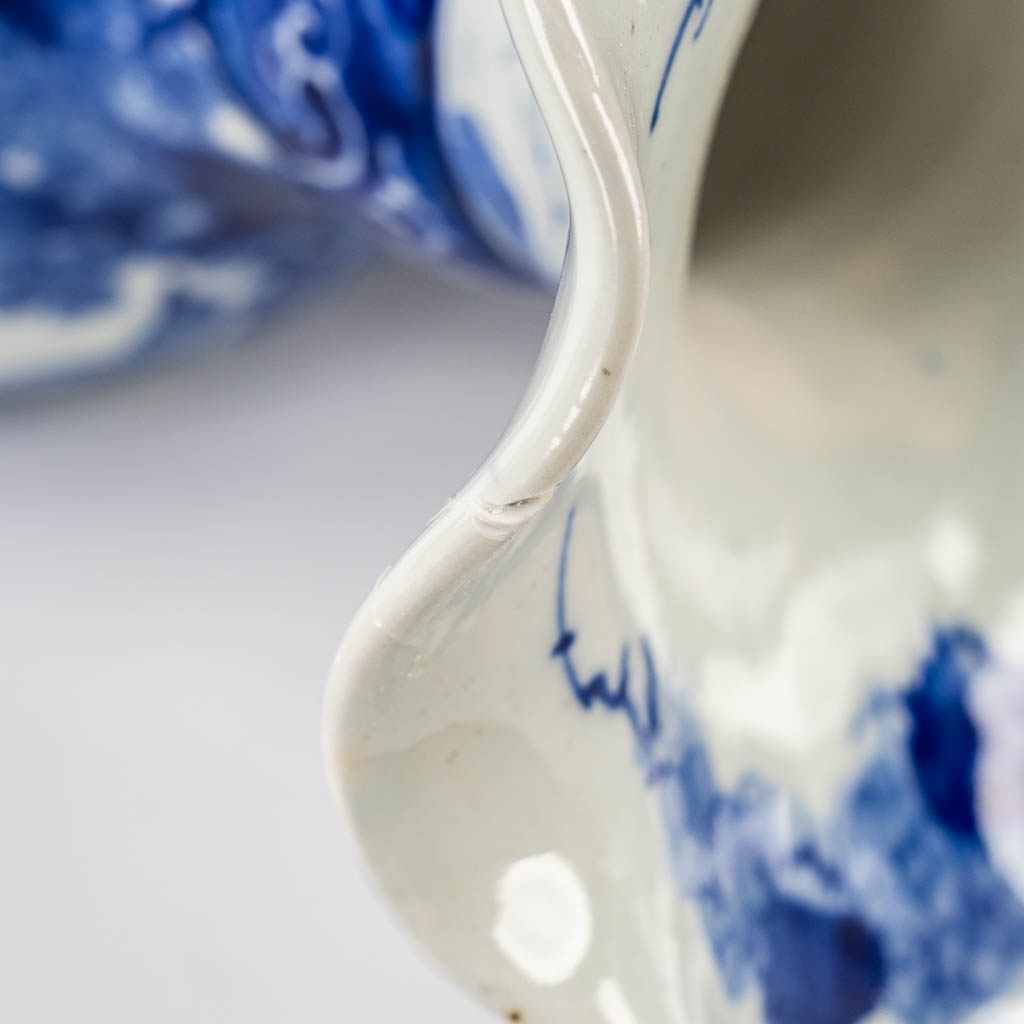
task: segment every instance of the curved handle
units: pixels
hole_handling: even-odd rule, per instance
[[[643,325],[650,270],[648,224],[630,123],[615,85],[617,72],[604,58],[575,0],[502,0],[509,26],[549,127],[567,184],[572,224],[568,254],[545,344],[531,385],[509,429],[484,465],[378,584],[367,606],[372,629],[365,639],[373,647],[372,633],[381,631],[401,641],[541,508],[587,450],[613,406]],[[350,632],[350,640],[361,630],[357,621]]]

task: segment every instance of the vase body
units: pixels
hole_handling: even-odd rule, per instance
[[[950,4],[768,3],[762,7],[718,111],[753,5],[647,3],[631,27],[622,5],[585,0],[545,5],[509,0],[510,19],[567,170],[574,235],[548,349],[519,419],[481,472],[384,579],[343,646],[327,711],[328,760],[366,853],[417,935],[462,982],[495,1009],[524,1019],[709,1024],[1005,1024],[1024,1013],[1024,744],[1023,473],[1008,440],[1024,428],[1018,287],[1024,135],[1015,116],[1024,92],[1016,52],[1024,17],[991,7],[988,19]],[[622,157],[592,205],[583,152]],[[594,46],[561,49],[559,9],[571,11]],[[564,89],[548,91],[536,39],[553,54]],[[608,133],[586,136],[591,100],[608,115]],[[639,231],[617,217],[637,195]],[[530,917],[541,892],[560,913]],[[615,342],[634,331],[631,361]],[[559,95],[580,116],[560,120]],[[398,851],[420,843],[415,863]]]

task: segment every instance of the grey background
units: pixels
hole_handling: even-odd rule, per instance
[[[343,629],[377,576],[481,460],[506,423],[526,383],[548,315],[548,298],[479,284],[471,290],[407,267],[384,263],[364,278],[278,319],[245,344],[0,414],[0,762],[0,1020],[133,1022],[399,1022],[477,1024],[489,1019],[432,969],[376,897],[344,834],[324,781],[319,746],[319,712],[325,677]]]

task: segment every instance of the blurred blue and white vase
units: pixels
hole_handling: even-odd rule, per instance
[[[382,242],[416,255],[553,284],[560,268],[568,221],[560,174],[496,4],[471,0],[5,0],[0,9],[0,389],[120,364],[223,332],[342,268]]]

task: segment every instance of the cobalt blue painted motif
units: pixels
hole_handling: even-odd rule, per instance
[[[726,992],[736,1000],[758,989],[767,1024],[855,1024],[882,1008],[908,1024],[954,1024],[1009,988],[1024,966],[1024,907],[992,863],[976,819],[975,764],[980,747],[967,698],[972,681],[990,660],[983,638],[966,626],[936,628],[931,649],[914,679],[875,697],[852,728],[871,722],[880,740],[827,819],[817,818],[796,799],[751,773],[730,789],[721,786],[696,719],[677,698],[667,696],[648,641],[622,646],[616,671],[583,674],[574,656],[577,637],[566,608],[566,585],[574,516],[571,512],[564,535],[555,606],[556,640],[552,653],[581,709],[622,715],[635,737],[638,764],[660,799],[681,892],[695,901]]]
[[[200,322],[227,322],[270,303],[349,261],[375,231],[434,258],[500,265],[471,224],[456,193],[436,126],[432,68],[434,0],[0,0],[0,333],[0,377],[23,383],[45,374],[113,362],[188,336]],[[8,344],[16,330],[19,340],[37,338],[38,350],[22,353]]]
[[[648,132],[653,133],[658,123],[663,97],[682,43],[692,26],[692,38],[695,42],[702,33],[715,0],[686,0],[686,5],[680,24],[673,41],[657,93]]]

